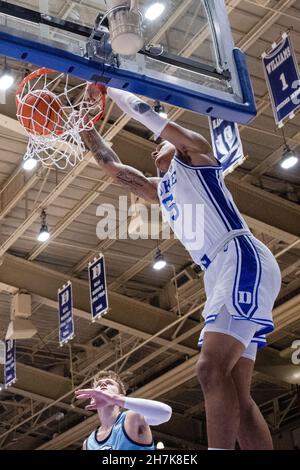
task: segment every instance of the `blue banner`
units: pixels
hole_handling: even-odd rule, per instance
[[[209,120],[213,150],[215,158],[221,163],[225,174],[233,171],[235,167],[243,163],[245,156],[244,158],[243,148],[237,124],[232,122],[210,117]]]
[[[95,321],[95,319],[107,313],[108,309],[108,303],[107,288],[105,268],[105,263],[104,256],[100,254],[100,257],[89,264],[88,268],[89,278],[90,297],[91,307],[92,321]]]
[[[274,43],[270,52],[263,53],[262,57],[265,75],[271,100],[276,123],[281,128],[287,118],[292,119],[300,106],[300,74],[292,43],[288,33],[283,33],[281,43]]]
[[[74,337],[74,329],[73,308],[72,285],[70,281],[59,290],[58,291],[58,306],[59,328],[59,342],[60,346],[66,343]]]
[[[4,374],[5,378],[5,387],[7,387],[13,384],[16,380],[16,344],[15,340],[6,340],[5,343],[5,370]]]

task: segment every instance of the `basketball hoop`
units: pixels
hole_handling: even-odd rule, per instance
[[[88,95],[88,82],[74,84],[74,78],[47,68],[42,68],[26,76],[20,84],[16,92],[17,118],[27,133],[29,140],[24,160],[32,158],[37,159],[45,166],[49,167],[54,166],[60,169],[65,169],[68,165],[75,166],[77,162],[82,161],[86,149],[79,134],[85,130],[91,129],[104,113],[106,103],[104,88],[99,87],[101,92],[99,100],[92,102]]]

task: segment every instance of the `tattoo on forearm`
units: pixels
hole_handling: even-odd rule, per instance
[[[125,187],[138,196],[150,200],[157,201],[157,191],[155,186],[151,184],[143,174],[133,168],[120,165],[108,165],[115,163],[122,163],[113,150],[109,148],[105,142],[97,132],[93,130],[94,131],[86,131],[82,132],[82,137],[85,144],[93,154],[100,166],[107,165],[107,170],[108,174],[112,174],[114,179],[120,184]],[[114,169],[112,173],[108,169]]]
[[[116,153],[111,149],[110,149],[106,143],[102,138],[97,132],[93,130],[94,131],[86,131],[82,132],[82,137],[85,144],[90,150],[99,164],[103,163],[104,164],[110,162],[115,162],[120,163],[120,160]]]
[[[125,168],[121,170],[116,174],[116,180],[121,184],[129,189],[135,194],[143,198],[147,197],[147,188],[149,191],[149,183],[147,179],[142,175],[137,174],[130,169]],[[155,200],[156,193],[153,189],[153,197]]]

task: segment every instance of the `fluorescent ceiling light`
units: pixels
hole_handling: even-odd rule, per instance
[[[162,14],[165,9],[165,5],[159,2],[155,2],[157,3],[152,4],[147,10],[145,14],[145,18],[150,21],[152,21],[156,19]]]
[[[50,235],[47,229],[43,228],[42,228],[38,236],[38,241],[40,242],[44,242],[48,240],[50,236]]]
[[[156,271],[163,269],[167,264],[158,247],[154,260],[153,269],[158,270]]]
[[[296,155],[292,155],[290,156],[289,156],[282,161],[281,166],[284,169],[289,169],[296,165],[298,161],[298,157],[294,156]]]
[[[7,73],[5,73],[0,76],[0,90],[5,91],[9,89],[12,85],[14,82],[14,78],[11,74]]]
[[[34,169],[37,165],[37,160],[33,158],[29,158],[23,161],[23,167],[26,171],[30,171]]]

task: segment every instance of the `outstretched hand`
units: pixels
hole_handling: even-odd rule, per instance
[[[107,391],[91,389],[83,389],[75,391],[75,395],[77,399],[84,399],[82,400],[90,399],[90,404],[85,406],[85,409],[89,411],[95,411],[102,408],[110,405],[114,406],[115,405],[119,406],[118,402],[120,398],[119,395],[113,394],[108,393]]]

